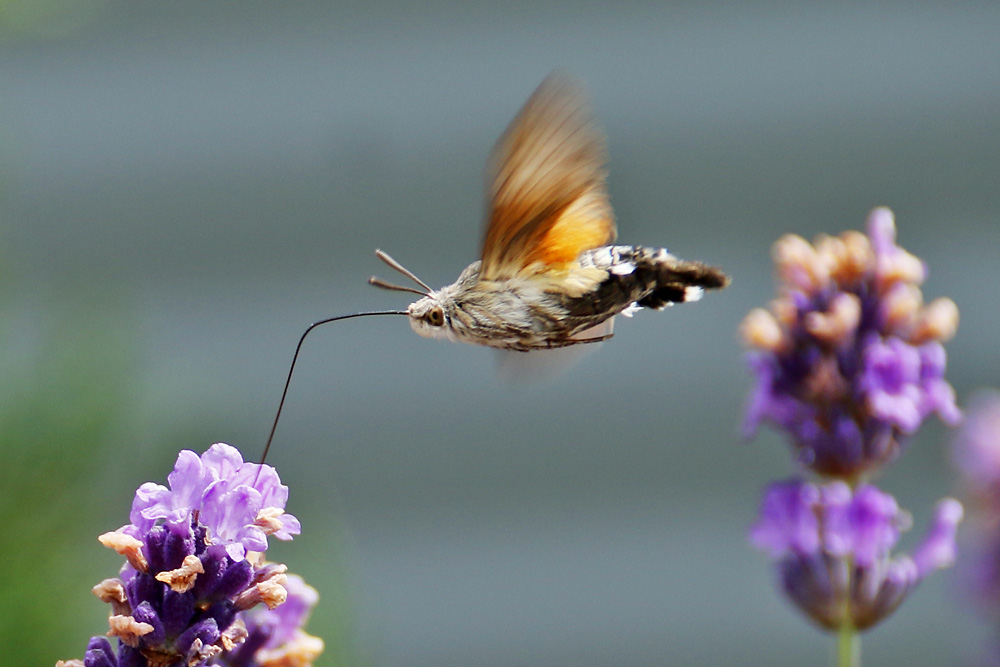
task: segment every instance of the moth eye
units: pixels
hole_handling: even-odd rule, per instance
[[[438,306],[429,311],[426,316],[426,321],[431,325],[437,327],[444,325],[444,317],[443,310]]]

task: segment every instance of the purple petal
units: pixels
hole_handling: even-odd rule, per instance
[[[244,560],[248,549],[241,542],[229,542],[224,545],[225,552],[233,561],[240,562]]]
[[[917,349],[920,357],[920,377],[923,379],[938,379],[943,377],[946,369],[947,358],[947,354],[943,346],[938,342],[930,342],[922,345]]]
[[[946,424],[955,425],[961,421],[961,412],[957,406],[954,389],[943,379],[946,365],[946,353],[943,346],[935,341],[920,346],[919,351],[921,362],[921,388],[923,393],[921,409],[924,415],[928,415],[935,411]]]
[[[963,507],[957,500],[946,498],[939,502],[929,531],[923,542],[915,550],[912,557],[915,564],[920,578],[925,577],[931,571],[949,566],[954,562],[956,551],[955,539],[958,525],[963,516]]]
[[[863,355],[863,369],[859,384],[866,397],[867,406],[876,418],[894,424],[905,433],[911,433],[918,428],[923,417],[920,409],[923,398],[920,388],[921,358],[918,350],[898,338],[892,337],[883,342],[872,338],[866,344]]]
[[[757,523],[751,529],[750,540],[757,547],[770,553],[772,557],[779,557],[788,552],[804,554],[812,554],[818,551],[820,544],[818,520],[814,508],[819,499],[819,490],[813,485],[797,480],[790,480],[771,484],[765,493]]]
[[[208,530],[213,543],[218,544],[232,543],[241,536],[245,527],[253,524],[260,509],[260,492],[247,486],[242,485],[230,490],[226,481],[220,480],[209,487],[205,494],[199,519]]]
[[[772,357],[763,353],[754,352],[747,355],[746,360],[751,369],[756,375],[756,382],[747,404],[745,417],[741,428],[743,437],[748,439],[753,437],[762,421],[767,420],[780,427],[790,430],[812,417],[814,411],[811,407],[784,391],[779,391],[776,386],[778,370]]]
[[[172,508],[197,508],[202,492],[210,480],[209,479],[201,459],[196,453],[190,450],[182,450],[178,455],[173,471],[168,476],[168,483],[173,494]]]
[[[215,443],[201,457],[202,463],[209,472],[213,479],[232,479],[244,464],[242,456],[236,448],[224,443]]]
[[[267,637],[264,646],[270,648],[277,648],[294,638],[298,630],[304,626],[312,609],[318,601],[318,593],[297,575],[289,574],[284,585],[288,594],[285,602],[272,610],[259,606],[242,614],[251,637]]]
[[[960,423],[962,419],[962,413],[956,403],[956,396],[953,387],[947,382],[943,380],[932,380],[924,383],[922,387],[923,391],[921,409],[925,414],[936,413],[942,421],[950,426],[954,426]]]
[[[910,434],[916,431],[920,424],[922,419],[920,407],[921,401],[920,392],[914,387],[907,387],[903,391],[893,394],[879,391],[870,395],[868,405],[872,412],[877,418],[895,424],[904,433]]]
[[[117,659],[113,653],[107,653],[99,649],[90,649],[85,652],[83,661],[84,667],[118,667]]]
[[[856,564],[861,567],[872,567],[881,559],[887,557],[899,536],[899,508],[894,498],[890,495],[881,491],[873,486],[867,485],[856,490],[850,508],[850,519],[853,529],[853,552]]]
[[[248,620],[245,613],[241,614],[247,628],[248,635],[244,642],[227,655],[228,664],[232,667],[251,667],[256,664],[254,657],[257,651],[265,646],[274,629],[266,621],[258,622],[252,622]]]
[[[775,371],[771,358],[767,355],[760,353],[752,352],[747,354],[746,361],[752,372],[756,375],[754,387],[747,404],[745,416],[742,427],[743,438],[750,439],[755,435],[761,422],[768,414],[768,407],[773,398],[772,390]]]
[[[285,602],[269,613],[277,617],[278,622],[273,635],[268,643],[271,648],[276,647],[290,640],[294,635],[296,630],[304,626],[312,609],[318,601],[318,594],[316,590],[306,584],[302,578],[291,573],[287,578],[285,585],[288,595]]]
[[[850,553],[854,543],[854,527],[852,523],[849,509],[852,501],[851,489],[845,482],[836,481],[820,487],[820,499],[823,520],[822,533],[823,548],[829,554],[840,557]]]
[[[156,519],[167,515],[173,508],[171,491],[164,486],[150,482],[146,482],[139,487],[135,494],[130,513],[130,522],[142,533],[147,532],[154,524]]]
[[[299,520],[293,515],[285,513],[281,515],[280,520],[283,526],[281,530],[275,532],[274,537],[283,540],[291,540],[293,536],[301,534],[301,526]]]
[[[265,465],[246,463],[231,480],[231,486],[248,485],[261,493],[261,507],[276,507],[282,509],[286,506],[288,495],[288,487],[281,484],[279,476],[273,467]]]
[[[260,475],[254,487],[260,491],[262,495],[262,507],[276,507],[284,510],[287,503],[288,495],[288,487],[280,483],[280,479],[275,469],[269,466],[263,466],[260,471]]]
[[[265,551],[267,548],[267,535],[261,527],[253,525],[247,525],[240,529],[233,537],[234,541],[240,543],[249,551]]]

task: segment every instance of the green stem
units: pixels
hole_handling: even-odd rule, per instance
[[[860,650],[860,635],[850,622],[843,624],[838,631],[837,658],[836,667],[861,667]]]
[[[861,667],[861,655],[860,636],[854,624],[851,606],[851,597],[850,592],[853,587],[853,581],[855,569],[853,556],[848,556],[847,561],[847,568],[848,576],[844,588],[842,603],[842,613],[840,626],[837,632],[837,667]]]

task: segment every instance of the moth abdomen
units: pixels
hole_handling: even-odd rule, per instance
[[[638,305],[655,309],[659,309],[671,304],[699,300],[706,289],[721,289],[729,284],[729,277],[719,269],[700,262],[677,259],[672,257],[657,264],[657,273],[656,286],[645,296],[637,301]]]
[[[617,301],[624,307],[633,303],[658,310],[670,304],[697,300],[704,289],[720,289],[729,284],[729,278],[720,269],[698,262],[679,259],[662,248],[617,245],[599,248],[585,252],[581,257],[581,264],[607,270],[607,276],[590,296],[598,302]]]

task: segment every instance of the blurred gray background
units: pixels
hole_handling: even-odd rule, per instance
[[[309,630],[329,643],[322,665],[802,665],[828,662],[834,642],[804,621],[774,592],[771,567],[744,539],[765,483],[793,473],[785,443],[767,430],[747,445],[738,436],[749,381],[735,329],[745,313],[773,296],[769,246],[787,231],[807,236],[861,228],[871,207],[888,204],[897,214],[900,243],[929,264],[926,297],[951,296],[962,311],[959,335],[949,346],[949,375],[962,401],[975,386],[1000,384],[996,318],[1000,307],[1000,3],[912,8],[909,3],[847,4],[644,2],[102,3],[0,2],[0,233],[7,368],[27,354],[43,363],[87,333],[85,389],[49,396],[64,411],[86,396],[117,396],[76,486],[34,491],[55,503],[62,522],[86,529],[45,533],[52,567],[75,568],[56,596],[32,594],[33,605],[59,615],[17,634],[45,662],[81,655],[88,635],[103,632],[105,611],[88,589],[118,566],[94,536],[125,523],[132,490],[145,480],[164,481],[178,450],[225,441],[259,457],[297,337],[312,320],[361,310],[406,307],[408,296],[367,287],[372,272],[395,279],[372,255],[383,247],[434,287],[451,282],[479,252],[483,165],[494,141],[538,83],[556,67],[585,79],[610,146],[610,188],[622,242],[658,245],[726,268],[734,285],[700,303],[619,321],[615,338],[559,377],[528,384],[499,383],[490,350],[418,338],[402,318],[362,319],[317,330],[306,343],[269,459],[292,490],[288,509],[302,519],[304,535],[271,551],[321,591]],[[948,573],[927,580],[894,616],[863,638],[869,665],[958,664],[973,658],[989,635]],[[933,421],[879,482],[915,515],[900,549],[913,547],[937,498],[955,491],[943,428]],[[40,470],[44,451],[7,439],[10,476]],[[71,432],[43,457],[49,467],[78,443]],[[9,599],[3,612],[12,624],[26,612]],[[8,395],[26,381],[8,373]]]

